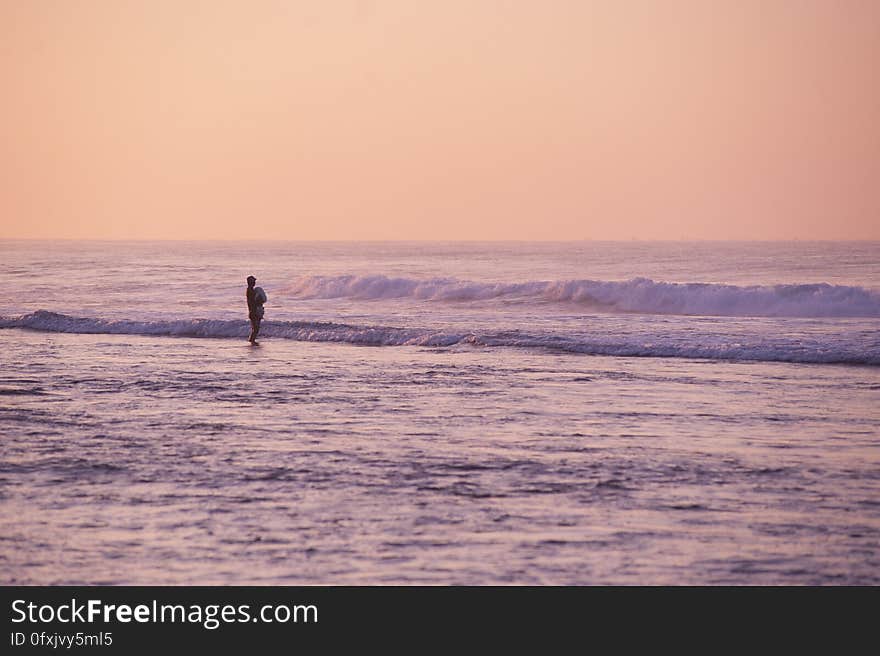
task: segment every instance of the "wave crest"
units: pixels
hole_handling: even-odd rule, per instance
[[[451,347],[458,346],[524,348],[584,354],[630,357],[669,357],[720,360],[748,360],[777,362],[880,365],[880,343],[875,339],[868,344],[827,337],[808,339],[756,335],[744,343],[741,336],[734,340],[719,334],[708,334],[686,342],[663,334],[590,336],[522,330],[463,332],[322,322],[265,321],[260,336],[314,342],[338,342],[358,345]],[[77,317],[42,310],[19,317],[0,317],[0,328],[25,328],[38,331],[89,334],[117,334],[227,338],[245,338],[250,330],[247,320],[209,320],[203,319],[160,321],[107,320]]]
[[[443,302],[466,302],[498,299],[524,303],[572,303],[592,310],[658,314],[724,316],[791,317],[880,317],[880,293],[857,286],[833,285],[826,283],[741,286],[720,284],[656,282],[645,277],[624,281],[569,280],[514,283],[483,283],[446,278],[424,280],[373,275],[369,276],[343,275],[339,276],[303,276],[283,291],[294,299],[322,299],[345,298],[361,300],[402,299]]]

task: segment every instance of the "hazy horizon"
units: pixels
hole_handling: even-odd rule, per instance
[[[671,0],[410,3],[402,0],[282,1],[46,0],[31,2],[0,1],[0,141],[0,239],[396,241],[880,241],[880,91],[875,70],[880,57],[880,2]]]
[[[652,239],[631,238],[627,239],[488,239],[409,239],[405,238],[373,239],[323,239],[319,238],[309,239],[285,238],[278,239],[268,238],[235,238],[231,237],[193,238],[166,237],[158,238],[95,237],[0,237],[0,241],[60,241],[83,242],[230,242],[279,243],[287,242],[296,243],[424,243],[428,244],[445,243],[464,243],[468,244],[491,243],[575,243],[579,242],[612,243],[631,243],[635,242],[654,243],[836,243],[880,243],[880,239],[809,239],[789,238],[767,239]]]

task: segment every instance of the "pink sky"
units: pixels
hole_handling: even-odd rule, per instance
[[[131,238],[423,239],[880,239],[880,2],[869,0],[521,0],[368,1],[0,0],[0,237]]]

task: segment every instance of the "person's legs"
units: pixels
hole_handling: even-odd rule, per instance
[[[250,320],[251,324],[251,331],[248,339],[251,343],[255,343],[260,327],[260,319],[252,316]]]

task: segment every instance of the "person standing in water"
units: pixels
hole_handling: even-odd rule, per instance
[[[247,277],[247,285],[246,296],[251,327],[251,331],[248,339],[252,344],[256,344],[256,339],[260,329],[260,324],[264,314],[263,304],[267,300],[262,288],[254,288],[256,278],[252,275]]]

